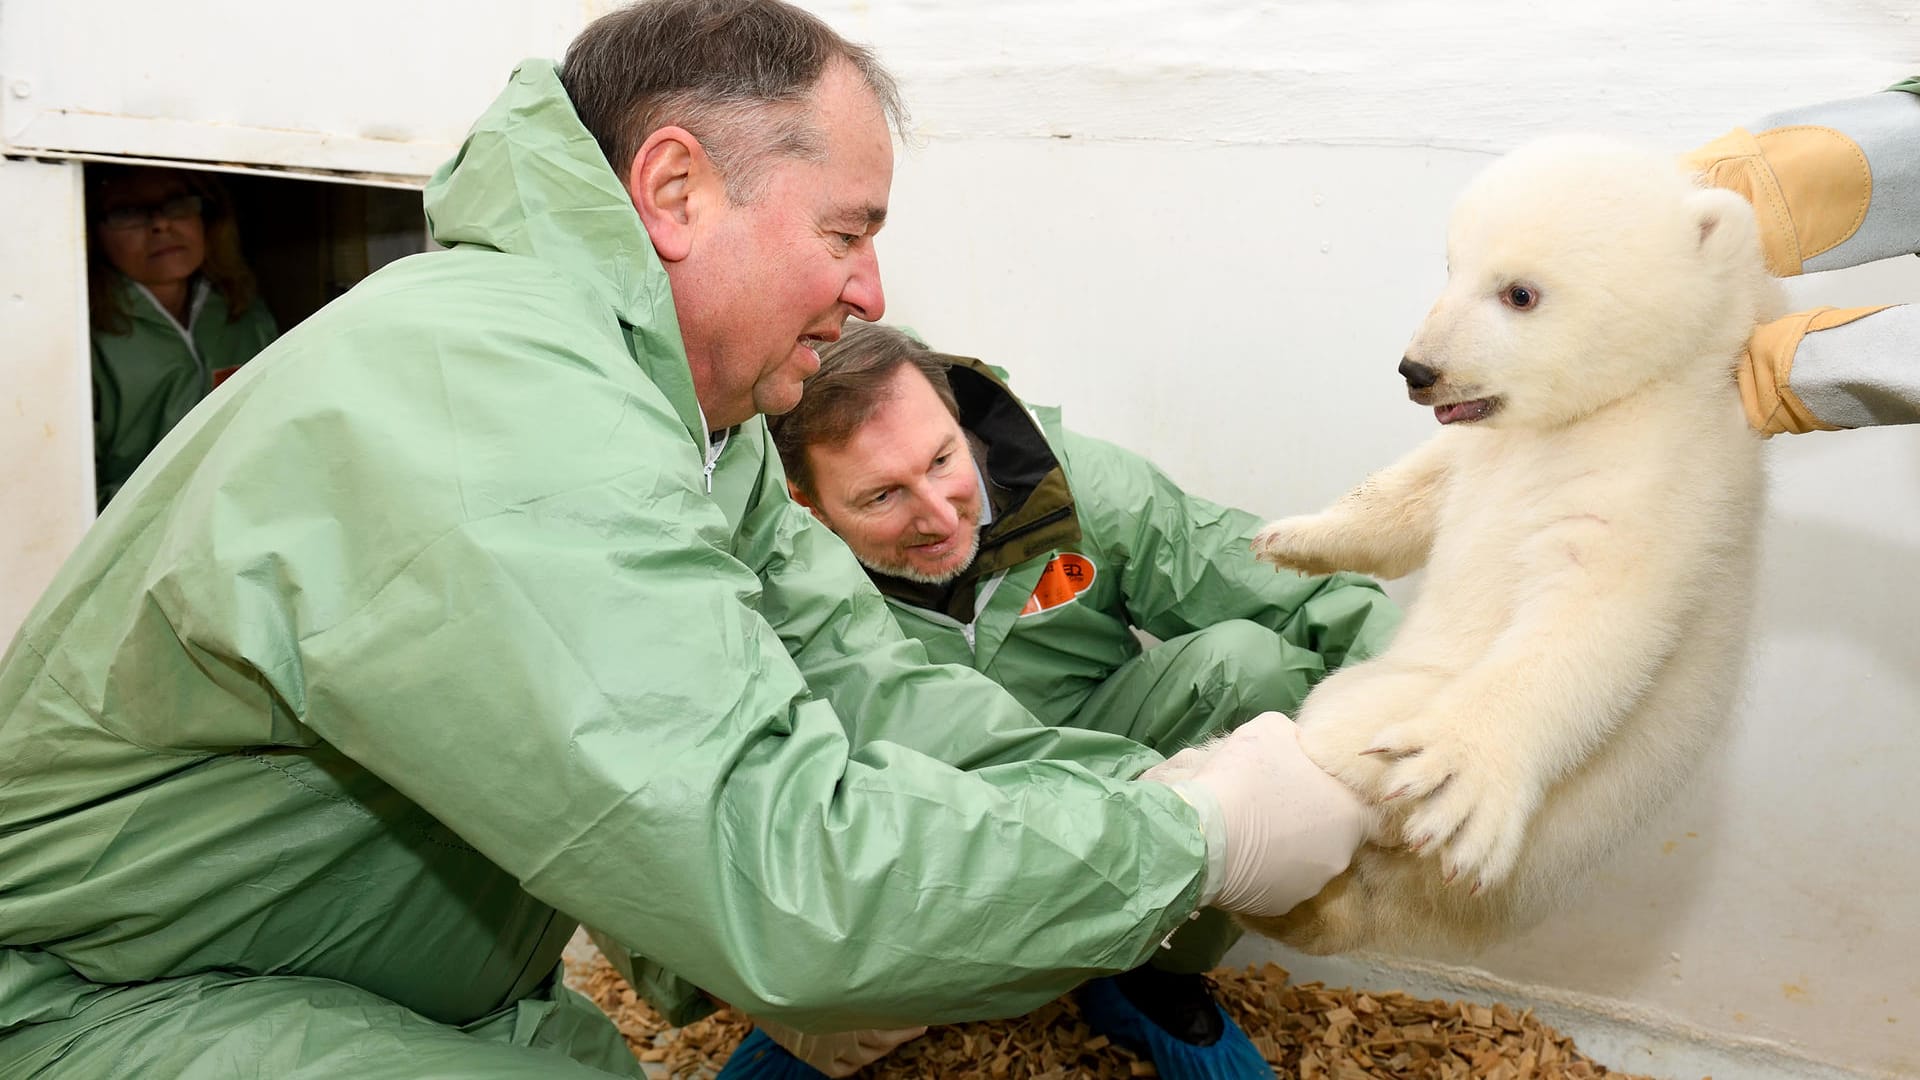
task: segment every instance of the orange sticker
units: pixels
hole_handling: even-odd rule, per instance
[[[1090,587],[1096,575],[1096,565],[1085,556],[1075,553],[1061,553],[1049,561],[1034,590],[1020,612],[1020,617],[1036,614],[1071,602]]]

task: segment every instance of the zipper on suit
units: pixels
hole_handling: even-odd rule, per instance
[[[717,463],[727,444],[735,428],[731,427],[721,432],[717,443],[713,438],[712,433],[708,431],[704,454],[703,473],[705,493],[710,496],[713,491],[713,476]],[[702,431],[706,429],[706,421],[703,410],[696,401],[696,408],[700,416]]]
[[[927,621],[958,630],[967,644],[970,653],[976,653],[977,622],[991,598],[1009,571],[1002,570],[989,577],[976,591],[974,620],[964,623],[941,612],[919,607],[889,598],[888,602],[910,611]]]
[[[180,336],[194,363],[202,385],[211,392],[211,371],[197,347],[192,334],[192,329],[211,292],[211,286],[204,280],[196,280],[189,304],[187,323],[183,326],[143,283],[131,282],[166,320]]]
[[[1072,505],[1061,507],[1015,529],[994,538],[991,543],[983,545],[982,551],[991,550],[1001,547],[1013,540],[1065,518],[1073,512]]]

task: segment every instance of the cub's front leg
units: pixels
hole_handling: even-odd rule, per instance
[[[1379,657],[1343,668],[1316,685],[1296,715],[1302,747],[1317,766],[1348,785],[1369,802],[1379,804],[1392,789],[1382,785],[1390,762],[1367,752],[1377,744],[1379,733],[1416,718],[1429,706],[1445,682],[1445,675],[1439,671],[1409,668],[1398,661],[1391,650]],[[1389,835],[1381,818],[1373,831],[1375,842],[1394,844],[1400,840],[1396,828]]]
[[[1587,544],[1560,531],[1554,545],[1569,548],[1567,573],[1532,579],[1512,621],[1488,651],[1415,715],[1377,731],[1365,754],[1387,763],[1377,782],[1385,791],[1385,804],[1405,814],[1405,842],[1418,853],[1439,855],[1444,879],[1459,879],[1473,891],[1499,885],[1522,859],[1529,825],[1549,786],[1581,767],[1612,734],[1679,642],[1678,621],[1673,617],[1670,582],[1687,580],[1683,568],[1649,549],[1604,543],[1607,525],[1596,518]]]
[[[1358,487],[1321,512],[1273,521],[1256,535],[1252,547],[1257,556],[1278,566],[1314,575],[1349,570],[1384,578],[1398,578],[1423,566],[1431,550],[1436,519],[1450,463],[1451,439],[1444,433],[1433,438],[1395,464],[1371,475]]]

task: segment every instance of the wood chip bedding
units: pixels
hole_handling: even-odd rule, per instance
[[[1241,971],[1222,969],[1213,973],[1219,998],[1280,1076],[1319,1080],[1649,1080],[1605,1068],[1581,1054],[1571,1041],[1527,1012],[1505,1006],[1417,999],[1402,993],[1371,994],[1314,983],[1290,984],[1286,970],[1270,964]],[[945,1080],[1109,1080],[1156,1075],[1152,1065],[1089,1031],[1070,995],[1020,1018],[938,1027],[859,1074],[872,1080],[939,1077]],[[743,1016],[727,1010],[681,1029],[668,1028],[602,957],[569,958],[568,982],[610,1014],[651,1075],[687,1080],[712,1076],[750,1028]]]

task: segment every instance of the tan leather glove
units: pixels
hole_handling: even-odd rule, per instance
[[[846,1077],[926,1032],[926,1026],[894,1030],[871,1030],[809,1035],[770,1021],[755,1018],[754,1023],[776,1042],[800,1060],[830,1077]]]
[[[1754,205],[1769,271],[1779,277],[1801,274],[1804,261],[1842,244],[1860,228],[1872,196],[1873,182],[1866,156],[1854,139],[1830,127],[1798,124],[1754,133],[1739,127],[1683,157],[1683,164],[1710,184],[1740,193]]]
[[[1842,309],[1825,307],[1791,315],[1756,328],[1736,369],[1741,399],[1750,427],[1767,438],[1780,433],[1800,434],[1817,430],[1828,431],[1840,429],[1817,418],[1791,389],[1791,374],[1795,357],[1806,334],[1837,327],[1883,310],[1885,306]]]

